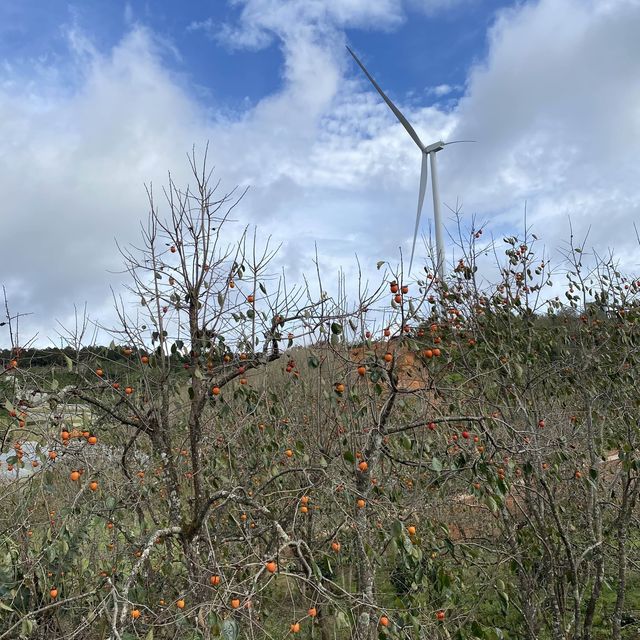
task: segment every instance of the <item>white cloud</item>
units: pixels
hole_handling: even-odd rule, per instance
[[[76,46],[84,40],[73,36],[73,62],[82,77],[79,89],[70,91],[58,84],[58,78],[41,84],[38,77],[27,83],[5,74],[0,91],[0,190],[3,194],[2,235],[8,268],[3,273],[12,303],[34,314],[31,324],[42,331],[53,329],[53,316],[61,318],[72,311],[72,303],[88,300],[91,308],[101,308],[109,295],[107,284],[122,280],[108,275],[107,270],[117,270],[122,265],[114,246],[114,237],[132,241],[138,234],[136,221],[146,209],[143,185],[144,180],[164,177],[170,157],[175,158],[175,149],[186,150],[184,140],[202,139],[201,114],[159,64],[159,54],[152,38],[143,30],[135,30],[108,57],[99,56],[91,46]]]
[[[573,215],[574,229],[583,234],[591,224],[594,241],[628,246],[632,221],[638,218],[640,199],[636,192],[640,174],[635,158],[640,141],[640,68],[634,63],[640,56],[640,42],[636,36],[640,27],[640,3],[622,0],[606,3],[579,0],[543,0],[503,12],[490,33],[489,58],[470,73],[467,92],[457,111],[458,123],[454,137],[479,139],[480,144],[465,148],[450,174],[450,187],[473,198],[476,211],[509,210],[519,217],[524,201],[529,200],[530,221],[543,220],[548,234],[565,232],[567,215]]]
[[[453,91],[455,88],[447,84],[441,84],[436,86],[429,88],[428,93],[437,97],[441,97],[447,95]]]

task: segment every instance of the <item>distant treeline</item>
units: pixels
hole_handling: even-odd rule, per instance
[[[77,351],[69,347],[63,349],[51,347],[47,348],[24,348],[19,350],[5,349],[0,350],[0,360],[5,366],[13,360],[18,360],[21,366],[38,367],[67,366],[70,358],[74,363],[94,360],[97,357],[113,362],[124,361],[128,359],[122,352],[121,348],[113,348],[106,346],[92,346]]]
[[[29,366],[34,367],[68,366],[68,358],[74,363],[92,362],[97,358],[116,363],[130,360],[131,353],[125,353],[122,347],[109,346],[87,346],[78,351],[70,347],[62,348],[51,347],[39,348],[0,349],[0,363],[6,369],[14,359],[23,367]],[[530,321],[552,327],[561,324],[573,324],[579,322],[586,317],[584,313],[597,318],[606,324],[610,322],[616,323],[619,319],[617,314],[609,315],[599,304],[589,303],[586,310],[581,311],[577,309],[563,308],[559,313],[543,314],[530,313],[528,317]],[[188,362],[188,357],[182,341],[178,341],[172,346],[170,360],[176,363]],[[213,360],[218,362],[221,358],[221,353],[212,354],[208,356]],[[148,351],[139,351],[140,355],[153,355],[153,348]],[[430,322],[425,322],[420,327],[427,329]],[[360,346],[362,342],[355,341],[352,346]],[[211,340],[208,345],[213,346],[215,341]],[[154,342],[158,338],[154,333]]]

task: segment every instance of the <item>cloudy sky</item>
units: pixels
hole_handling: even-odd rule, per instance
[[[311,271],[316,242],[324,269],[331,277],[341,267],[354,274],[357,258],[374,275],[376,260],[398,261],[399,249],[410,253],[421,154],[345,52],[349,43],[414,125],[424,141],[474,139],[478,144],[450,146],[438,155],[443,207],[460,207],[466,221],[475,216],[493,236],[522,232],[525,202],[528,222],[552,255],[567,237],[570,219],[577,237],[589,232],[589,245],[602,252],[613,249],[629,269],[638,272],[639,254],[632,223],[640,218],[640,0],[257,0],[125,1],[2,0],[0,7],[0,235],[2,246],[0,282],[6,286],[13,310],[32,313],[23,325],[43,342],[55,338],[56,320],[67,323],[74,306],[87,303],[93,317],[108,322],[111,286],[118,288],[124,277],[114,273],[123,265],[114,242],[135,242],[147,209],[144,183],[162,185],[169,169],[179,181],[187,178],[186,153],[210,143],[210,156],[224,188],[251,186],[236,214],[242,224],[253,224],[283,245],[279,260],[292,281]],[[432,208],[428,194],[421,232],[428,234]],[[456,257],[451,243],[446,256]]]

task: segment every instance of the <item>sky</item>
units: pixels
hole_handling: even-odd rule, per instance
[[[438,153],[441,199],[448,234],[456,232],[451,210],[459,209],[465,224],[486,224],[487,238],[522,232],[526,221],[552,260],[566,245],[570,229],[601,255],[613,250],[626,269],[637,274],[639,258],[634,222],[640,219],[640,38],[640,0],[257,0],[123,1],[1,0],[0,5],[0,276],[13,310],[31,314],[22,320],[23,337],[36,336],[39,343],[56,342],[60,324],[70,326],[74,307],[86,304],[92,318],[107,325],[113,317],[111,287],[118,292],[126,280],[116,243],[135,243],[148,210],[145,183],[160,189],[170,171],[179,184],[188,182],[187,153],[208,149],[223,189],[250,187],[235,214],[240,225],[256,225],[260,234],[282,245],[277,264],[292,282],[314,272],[316,246],[322,271],[331,280],[341,267],[349,281],[360,267],[374,280],[378,259],[395,264],[411,251],[421,154],[349,56],[344,45],[350,45],[425,141],[471,139],[477,143],[453,145]],[[431,194],[426,197],[421,232],[428,237],[432,215]],[[447,261],[456,261],[456,247],[447,234]],[[424,264],[426,248],[419,244],[416,262]],[[6,328],[0,328],[0,344],[6,343]]]

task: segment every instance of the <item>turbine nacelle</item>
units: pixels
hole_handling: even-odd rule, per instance
[[[438,141],[428,146],[423,148],[423,152],[428,154],[430,153],[434,153],[441,150],[448,144],[442,141]]]

